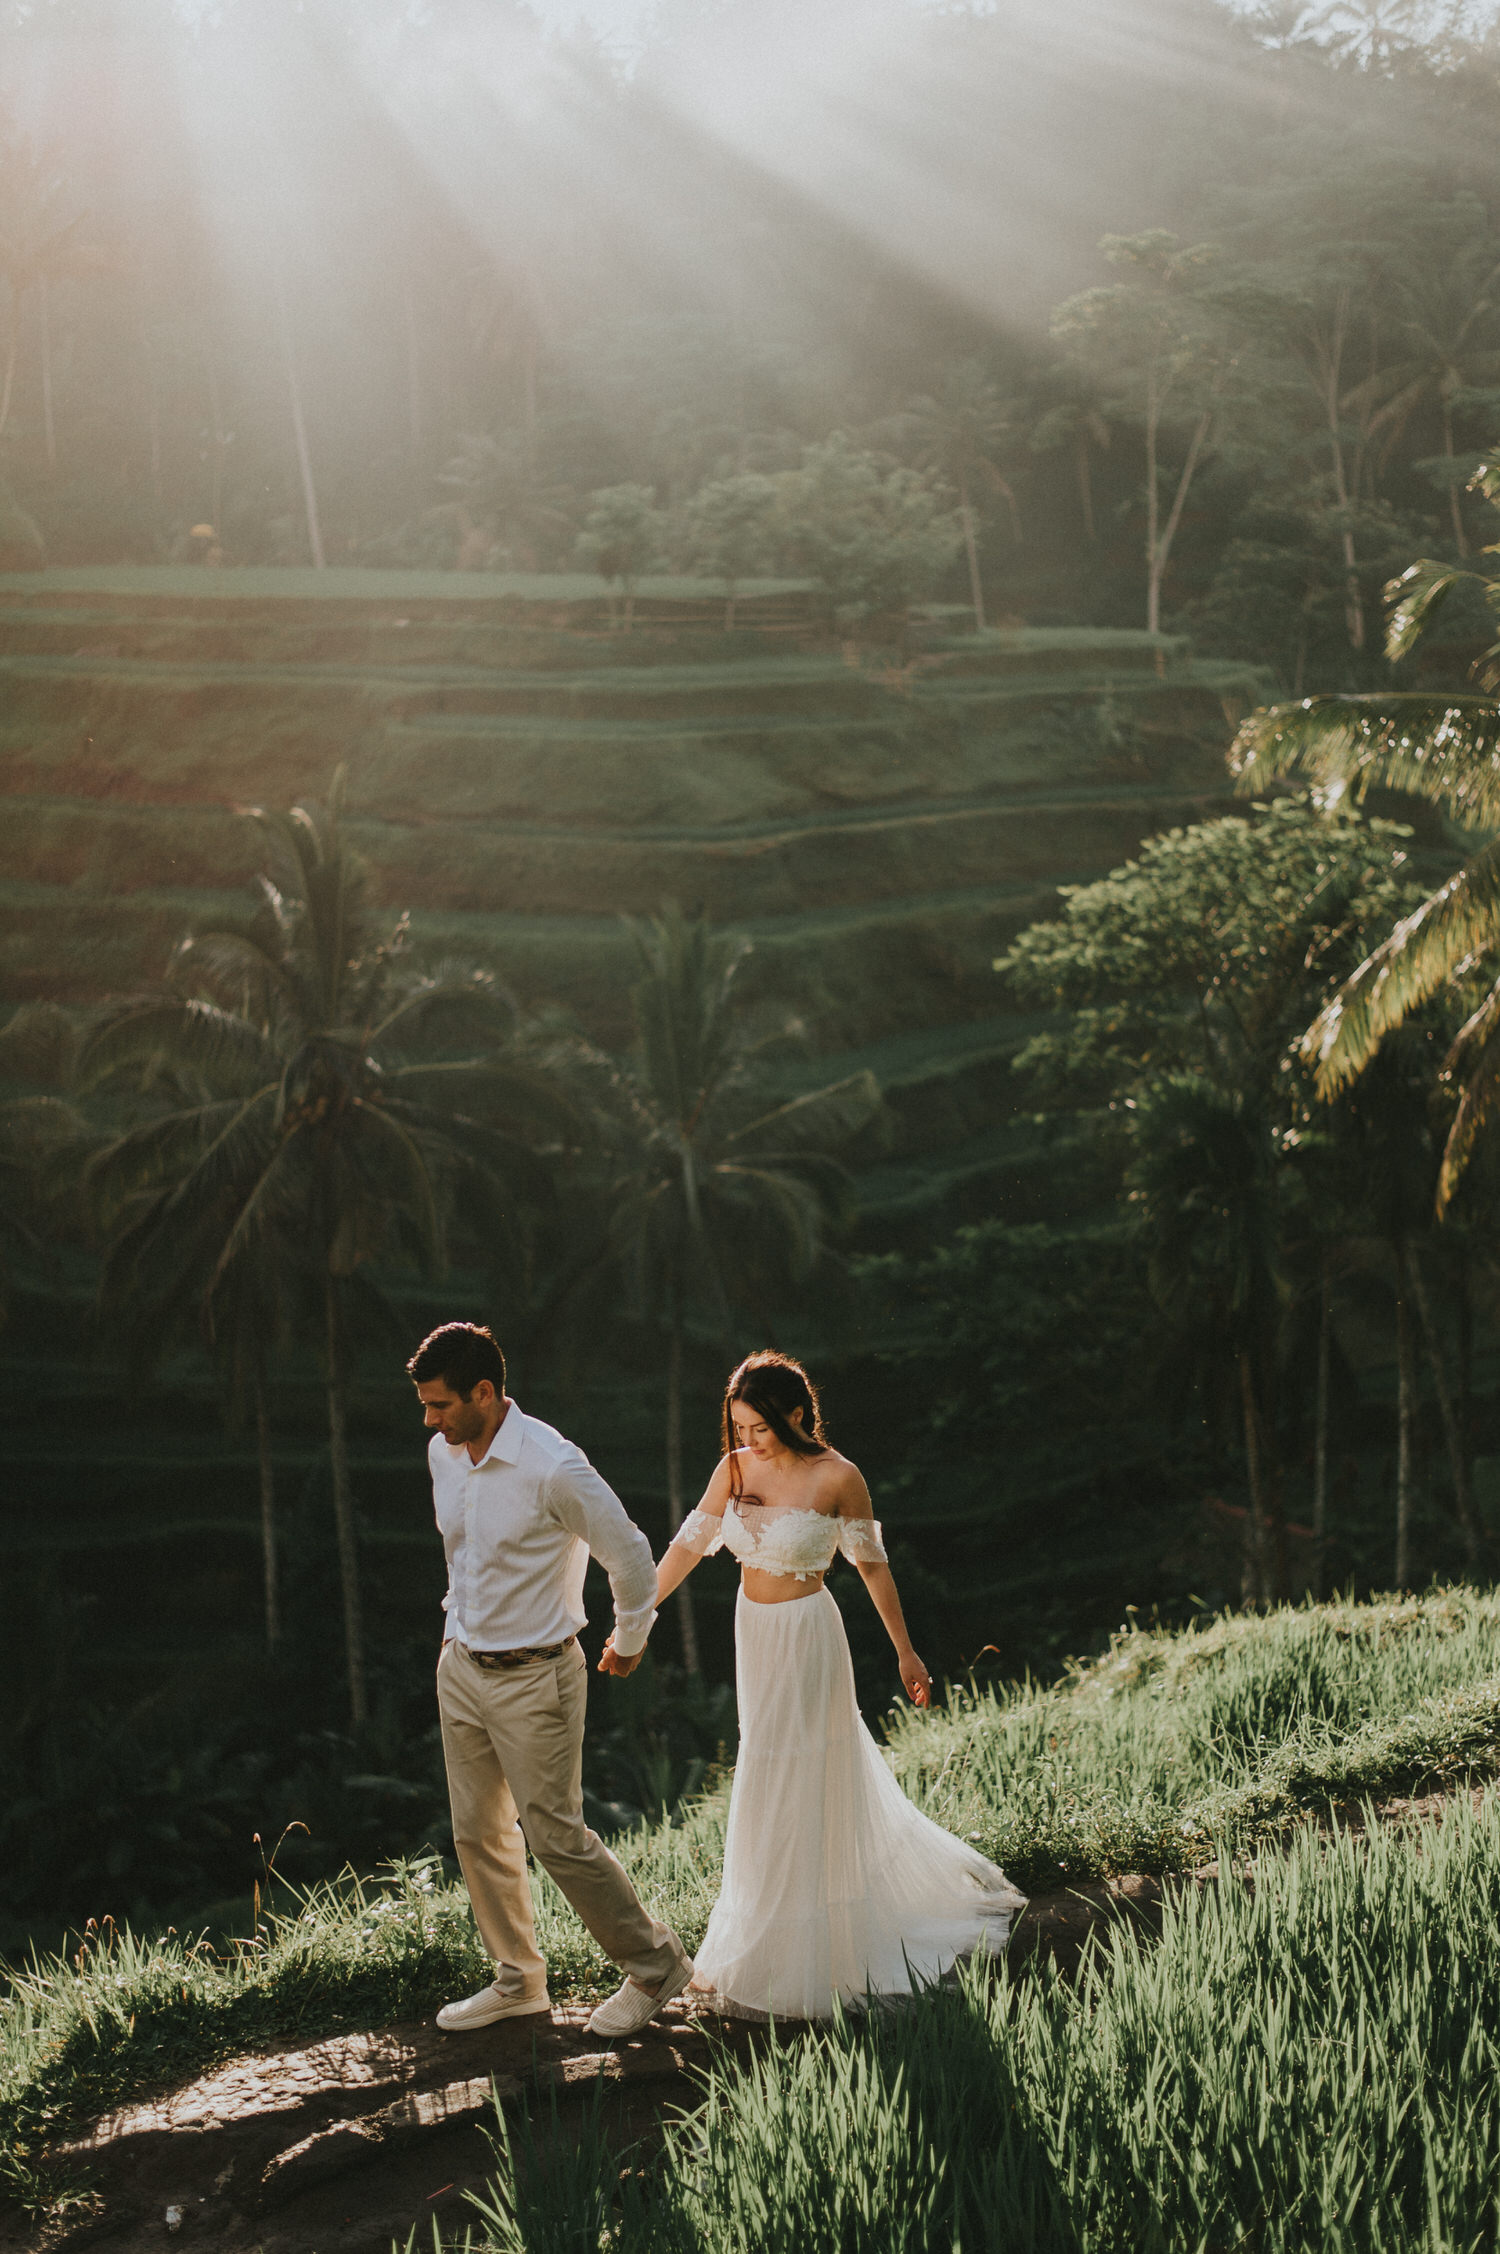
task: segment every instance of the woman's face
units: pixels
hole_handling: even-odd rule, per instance
[[[759,1460],[767,1461],[789,1452],[759,1412],[743,1401],[735,1401],[731,1406],[731,1416],[738,1446]],[[788,1420],[800,1430],[804,1428],[804,1413],[799,1406]]]

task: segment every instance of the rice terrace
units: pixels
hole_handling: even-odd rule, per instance
[[[0,2254],[742,2254],[1488,2254],[1500,2237],[1500,292],[1500,17],[1490,0],[127,0],[0,0]]]

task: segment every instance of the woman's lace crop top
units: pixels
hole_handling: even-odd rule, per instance
[[[856,1565],[887,1562],[878,1522],[871,1519],[852,1519],[803,1509],[771,1508],[741,1500],[728,1504],[722,1518],[694,1508],[673,1537],[673,1544],[701,1557],[726,1547],[744,1567],[805,1580],[828,1569],[838,1549]]]

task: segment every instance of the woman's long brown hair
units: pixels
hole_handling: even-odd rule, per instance
[[[732,1411],[738,1401],[761,1417],[781,1443],[800,1456],[815,1456],[827,1448],[818,1393],[799,1361],[776,1350],[762,1350],[748,1356],[731,1375],[725,1391],[722,1419],[723,1451],[730,1464],[730,1492],[737,1497],[742,1489]],[[802,1427],[791,1420],[799,1408],[804,1413]]]

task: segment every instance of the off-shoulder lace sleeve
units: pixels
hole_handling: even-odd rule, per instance
[[[839,1545],[844,1555],[855,1564],[875,1564],[889,1562],[882,1540],[880,1523],[872,1519],[840,1517],[839,1522]]]
[[[723,1518],[695,1507],[687,1516],[673,1537],[671,1547],[681,1547],[695,1556],[706,1557],[718,1550],[723,1542]]]

